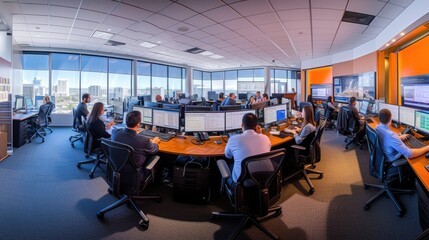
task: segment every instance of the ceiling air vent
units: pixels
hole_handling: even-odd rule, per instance
[[[184,51],[190,53],[194,54],[198,54],[205,51],[206,50],[201,49],[197,47],[193,47],[195,48],[188,49]]]
[[[365,25],[369,25],[375,17],[375,16],[367,14],[359,13],[355,12],[345,11],[344,15],[343,16],[342,21],[347,22]]]
[[[125,43],[111,40],[107,41],[104,45],[113,46],[121,46],[126,45]]]

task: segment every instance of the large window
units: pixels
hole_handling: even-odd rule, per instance
[[[23,64],[23,79],[22,92],[14,94],[21,94],[32,99],[34,105],[35,101],[35,96],[40,96],[49,95],[49,54],[36,54],[30,53],[24,55],[22,60]]]
[[[165,65],[155,64],[151,64],[152,66],[152,101],[155,101],[156,95],[160,95],[163,99],[166,94],[167,96],[167,66]]]
[[[257,90],[258,91],[264,92],[264,69],[248,69],[244,70],[238,70],[238,92],[243,92],[255,94]]]
[[[145,95],[151,95],[151,64],[146,62],[142,62],[138,61],[137,64],[137,94],[138,96]]]
[[[287,78],[287,74],[291,71],[280,69],[272,69],[271,72],[271,93],[283,93],[287,92],[287,82],[288,84]]]
[[[122,100],[126,97],[132,96],[131,89],[132,91],[132,61],[130,60],[119,59],[113,58],[109,58],[109,99]]]
[[[91,103],[100,102],[107,103],[107,77],[108,57],[89,56],[83,55],[81,57],[81,89],[82,93],[89,93],[91,96]]]
[[[237,75],[237,71],[226,71],[225,74],[225,94],[228,94],[232,92],[236,94],[237,96],[237,81],[238,77]]]
[[[203,85],[202,90],[202,94],[201,96],[206,98],[207,100],[208,98],[208,91],[211,91],[211,73],[209,72],[203,72],[203,79],[202,83]]]
[[[192,94],[198,94],[198,96],[202,96],[202,79],[203,75],[202,71],[194,70],[193,71],[192,91]]]
[[[224,92],[224,72],[212,72],[212,91],[214,91],[218,93],[223,92]]]
[[[182,69],[178,67],[173,67],[169,66],[168,69],[168,93],[169,97],[174,97],[176,96],[176,92],[181,91],[182,83]]]
[[[55,110],[56,113],[71,113],[73,108],[77,106],[80,101],[80,59],[80,55],[74,54],[69,54],[54,53],[52,56],[52,97],[53,95],[52,101],[55,102],[56,107]]]

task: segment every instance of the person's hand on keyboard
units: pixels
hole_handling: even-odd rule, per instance
[[[399,136],[402,141],[407,141],[410,137],[412,135],[408,134],[403,134],[405,135],[401,135]]]
[[[154,137],[151,141],[153,142],[151,143],[158,144],[159,144],[160,140],[160,138],[158,137]]]

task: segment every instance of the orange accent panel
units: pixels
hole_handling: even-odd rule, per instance
[[[398,77],[397,72],[398,71],[397,58],[398,58],[396,53],[390,53],[389,56],[389,74],[388,93],[389,93],[386,99],[386,102],[392,104],[398,104],[398,99],[397,101],[398,95],[398,86],[397,81]]]
[[[307,95],[310,94],[310,88],[312,84],[332,84],[333,80],[332,71],[332,66],[328,66],[330,67],[324,67],[312,69],[309,69],[305,72],[307,72]]]
[[[397,54],[399,55],[398,59],[398,63],[399,77],[415,76],[418,75],[429,74],[429,63],[428,59],[429,53],[429,37],[425,37],[402,50]]]
[[[378,99],[382,97],[385,97],[386,89],[386,83],[385,85],[386,79],[386,66],[385,62],[384,51],[379,51],[377,54],[377,70],[376,74],[377,80],[377,87],[376,98]]]

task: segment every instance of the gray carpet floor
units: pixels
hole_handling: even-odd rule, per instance
[[[230,210],[227,200],[224,195],[205,205],[179,203],[172,201],[172,190],[161,184],[153,187],[152,192],[162,194],[163,200],[160,204],[149,200],[138,204],[150,219],[149,230],[143,231],[137,226],[139,218],[133,210],[123,206],[106,214],[104,222],[96,218],[97,211],[113,202],[117,199],[107,193],[108,186],[102,177],[105,173],[103,169],[97,169],[94,180],[88,177],[90,164],[78,169],[75,164],[84,158],[82,143],[78,142],[75,148],[71,148],[68,137],[74,133],[68,128],[54,128],[54,133],[48,135],[44,144],[39,139],[14,150],[14,154],[0,163],[0,239],[199,239],[226,239],[238,224],[239,220],[209,220],[211,211]],[[279,217],[264,221],[263,225],[270,229],[282,239],[367,239],[414,239],[421,231],[418,219],[417,194],[399,196],[400,201],[408,210],[402,218],[396,217],[394,204],[387,198],[382,198],[375,202],[369,211],[363,211],[364,202],[378,190],[363,188],[363,182],[377,183],[368,174],[368,153],[366,149],[344,149],[344,137],[331,130],[325,132],[322,138],[322,161],[317,164],[317,169],[324,170],[324,179],[313,179],[316,191],[311,197],[307,193],[308,187],[304,180],[295,179],[284,186],[281,199],[278,204],[282,206],[283,212]],[[246,228],[238,239],[268,239],[256,227]]]

